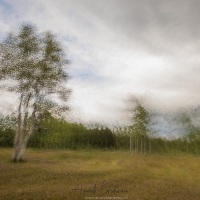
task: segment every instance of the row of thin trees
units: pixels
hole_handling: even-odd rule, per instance
[[[200,153],[200,131],[193,132],[181,138],[173,139],[169,140],[164,138],[158,137],[153,137],[148,134],[148,132],[145,134],[140,134],[131,126],[124,128],[119,128],[111,131],[111,129],[107,128],[93,126],[87,127],[82,124],[73,123],[69,123],[63,120],[59,120],[49,115],[50,116],[43,118],[45,119],[38,123],[37,128],[31,138],[28,144],[29,147],[37,148],[64,149],[101,149],[124,150],[132,152],[130,153],[143,154],[156,153],[179,152],[198,154]],[[15,123],[13,118],[8,116],[6,117],[0,116],[0,146],[5,147],[12,147],[14,139],[15,131]]]

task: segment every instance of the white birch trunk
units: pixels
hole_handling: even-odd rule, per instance
[[[27,145],[31,135],[33,134],[34,127],[35,121],[36,106],[34,106],[34,109],[32,114],[30,123],[30,127],[28,127],[28,121],[27,123],[28,117],[28,106],[31,94],[30,94],[26,101],[25,112],[24,117],[21,112],[22,108],[23,94],[21,97],[20,104],[18,110],[18,127],[17,127],[15,136],[14,145],[13,157],[12,158],[14,162],[20,162],[24,160],[24,156]]]
[[[151,141],[149,139],[149,153],[151,153]]]
[[[137,146],[136,135],[135,138],[135,153],[137,153]]]
[[[146,142],[144,138],[144,145],[143,143],[144,149],[143,153],[145,156],[146,152]]]

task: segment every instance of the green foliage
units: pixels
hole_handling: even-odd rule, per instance
[[[133,137],[132,138],[133,148],[133,152],[138,153],[171,153],[182,152],[195,154],[199,154],[200,152],[200,131],[196,131],[196,132],[185,136],[181,138],[173,139],[168,139],[160,137],[152,137],[147,135],[143,140],[137,140],[137,138]],[[115,139],[116,141],[116,148],[118,149],[129,150],[130,140],[130,135],[128,134],[127,133],[126,129],[118,129],[121,131],[117,131]],[[145,142],[145,152],[144,149],[144,145],[141,150],[141,141],[143,146]],[[138,144],[134,143],[138,141]]]
[[[39,148],[54,149],[114,149],[129,150],[130,141],[129,128],[118,128],[116,132],[112,132],[109,128],[96,128],[90,129],[86,128],[83,124],[73,123],[66,122],[65,120],[54,117],[48,112],[44,112],[39,115],[37,121],[36,127],[32,136],[28,144],[29,147]],[[170,153],[182,152],[196,154],[200,154],[200,132],[197,127],[195,131],[191,132],[183,137],[171,140],[165,138],[157,137],[157,138],[146,135],[143,139],[144,140],[138,140],[138,147],[135,142],[137,138],[133,137],[133,150],[134,154],[137,147],[139,151],[135,153],[143,153],[144,153],[144,143],[145,145],[145,153]],[[13,146],[13,142],[16,122],[15,118],[7,116],[0,116],[0,146]],[[142,151],[141,148],[141,141],[142,141]]]
[[[130,136],[127,135],[122,133],[123,132],[116,134],[116,146],[118,149],[122,149],[127,150],[129,149]]]
[[[60,92],[59,88],[59,84],[67,80],[68,76],[66,72],[63,67],[70,62],[64,58],[65,56],[60,44],[56,41],[55,37],[52,33],[48,32],[44,34],[39,34],[34,26],[29,24],[25,24],[20,29],[19,33],[15,34],[9,34],[5,41],[1,44],[0,55],[0,74],[2,80],[11,79],[15,82],[15,86],[7,87],[7,89],[13,90],[21,94],[26,92],[30,93],[34,96],[40,97],[40,98],[44,97],[44,93],[55,93]]]
[[[14,132],[15,123],[15,119],[13,117],[5,116],[0,116],[0,146],[6,147],[10,147],[13,146],[14,136],[15,130]]]
[[[53,149],[57,148],[62,149],[75,149],[106,148],[116,148],[116,137],[109,128],[93,129],[87,129],[83,124],[73,123],[69,123],[64,120],[53,117],[49,112],[45,112],[39,116],[35,130],[33,135],[32,135],[28,144],[29,147],[44,148],[49,148]],[[14,134],[15,130],[13,124],[13,122],[10,117],[2,117],[0,121],[1,122],[0,129],[0,146],[8,146],[13,147]]]
[[[69,123],[64,120],[53,117],[47,112],[39,122],[37,126],[38,127],[35,131],[35,134],[30,138],[29,146],[33,147],[46,148],[65,148],[69,149],[98,148],[115,148],[115,135],[111,131],[111,130],[107,128],[103,129],[87,129],[84,125],[75,123]]]
[[[148,130],[149,114],[147,110],[142,104],[139,100],[137,100],[135,108],[133,109],[132,120],[132,124],[129,129],[131,129],[131,133],[138,138],[145,137],[147,136],[148,132]]]

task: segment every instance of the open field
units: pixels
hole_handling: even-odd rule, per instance
[[[76,151],[54,150],[37,150],[29,149],[27,152],[27,162],[19,163],[11,163],[10,158],[12,153],[12,149],[6,149],[0,148],[0,200],[8,200],[51,199],[55,200],[64,199],[68,200],[91,199],[119,199],[142,200],[184,200],[188,199],[195,200],[200,199],[200,157],[189,155],[184,155],[180,154],[176,155],[132,155],[128,152],[94,151]]]

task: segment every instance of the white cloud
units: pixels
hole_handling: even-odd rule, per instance
[[[81,119],[99,121],[106,121],[113,123],[124,119],[122,113],[124,99],[127,95],[132,93],[141,94],[147,94],[152,97],[155,107],[163,107],[166,109],[172,109],[199,104],[200,95],[198,91],[199,90],[200,80],[198,76],[200,70],[199,66],[200,62],[199,53],[200,29],[198,25],[199,11],[199,7],[195,0],[189,2],[176,0],[172,2],[166,1],[151,0],[133,1],[127,0],[122,2],[118,0],[113,1],[69,0],[66,1],[62,0],[55,1],[51,0],[35,1],[16,0],[16,1],[7,0],[6,2],[10,7],[8,8],[0,4],[0,26],[1,24],[0,38],[9,30],[16,29],[24,21],[29,21],[37,25],[40,31],[52,30],[58,36],[72,61],[70,68],[72,78],[69,82],[73,92],[70,103],[74,109],[73,117]],[[183,9],[178,6],[181,4]]]

